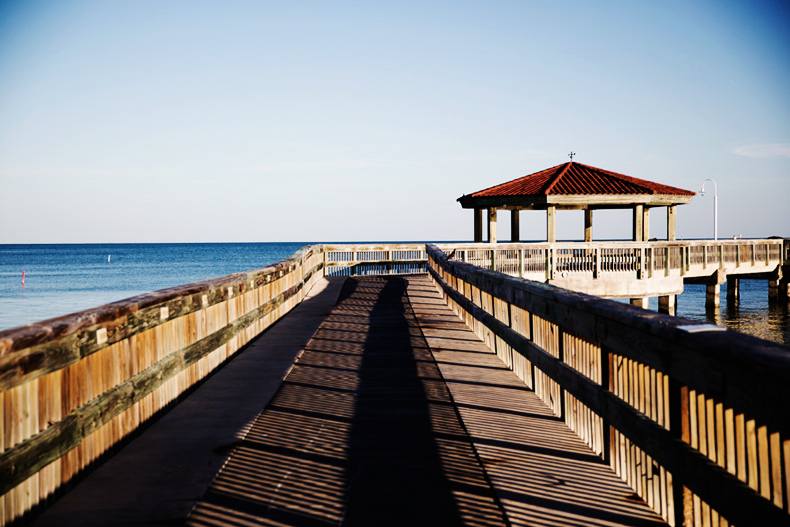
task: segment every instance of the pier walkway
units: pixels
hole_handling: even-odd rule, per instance
[[[543,525],[659,525],[664,523],[635,493],[518,379],[445,304],[427,274],[400,276],[335,278],[319,281],[304,301],[186,399],[41,515],[33,525],[190,525],[194,526],[245,525],[400,525]]]

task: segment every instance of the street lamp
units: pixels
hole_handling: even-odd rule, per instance
[[[704,180],[700,192],[700,196],[703,196],[704,194],[705,183],[709,181],[713,182],[714,188],[714,240],[718,240],[717,217],[717,184],[715,180],[709,178]]]

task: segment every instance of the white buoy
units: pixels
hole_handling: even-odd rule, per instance
[[[111,255],[108,255],[108,257],[107,262],[110,263],[111,257]]]

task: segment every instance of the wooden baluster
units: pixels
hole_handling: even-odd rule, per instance
[[[687,387],[679,385],[676,380],[669,378],[669,430],[676,438],[690,444],[689,397],[689,391]],[[684,487],[676,475],[672,475],[671,483],[672,489],[672,509],[671,513],[674,517],[674,523],[676,527],[693,524],[693,505],[691,492]]]

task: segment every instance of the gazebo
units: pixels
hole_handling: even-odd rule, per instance
[[[516,242],[520,241],[519,224],[519,210],[545,210],[547,214],[547,242],[556,242],[556,210],[584,210],[585,241],[592,241],[593,209],[633,209],[633,241],[645,241],[649,240],[649,212],[652,207],[667,207],[667,240],[676,240],[676,205],[689,203],[695,192],[640,179],[571,161],[514,180],[457,198],[462,207],[474,209],[474,242],[483,242],[483,210],[488,210],[488,242],[496,243],[496,222],[497,210],[511,210],[511,241]]]

